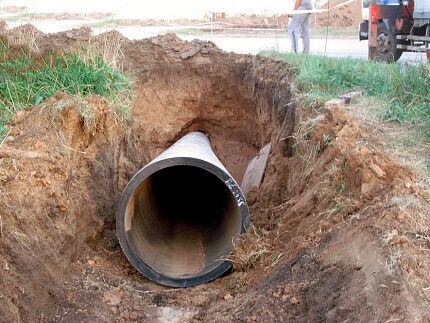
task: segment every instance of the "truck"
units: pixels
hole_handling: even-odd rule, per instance
[[[362,13],[363,19],[359,27],[359,40],[368,40],[368,55],[369,59],[378,61],[391,62],[398,61],[404,52],[421,52],[426,53],[427,58],[430,62],[430,0],[411,0],[407,1],[399,0],[362,0]]]

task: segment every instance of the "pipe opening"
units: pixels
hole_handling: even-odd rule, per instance
[[[220,265],[233,249],[233,239],[241,232],[242,220],[240,211],[237,201],[229,189],[219,177],[207,170],[196,166],[184,165],[175,165],[157,171],[142,181],[134,191],[128,202],[125,213],[125,228],[127,241],[134,254],[155,271],[162,275],[173,278],[184,278],[204,275]]]

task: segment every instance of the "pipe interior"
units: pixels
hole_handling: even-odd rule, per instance
[[[233,249],[232,241],[241,231],[241,217],[239,208],[234,197],[220,178],[204,169],[193,166],[178,165],[165,168],[154,173],[144,180],[134,192],[128,204],[126,212],[126,229],[128,242],[136,255],[145,263],[157,272],[170,277],[177,278],[190,277],[210,271],[222,263],[222,259],[228,256]]]

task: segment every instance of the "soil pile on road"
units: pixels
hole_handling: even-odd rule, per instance
[[[27,9],[28,11],[28,7],[22,6],[2,6],[1,8],[0,6],[0,11],[2,11],[8,13],[21,13],[26,11]]]
[[[310,20],[313,27],[324,27],[328,26],[333,27],[357,27],[362,20],[361,4],[361,0],[355,0],[352,2],[344,5],[340,5],[346,2],[346,0],[332,0],[327,4],[323,5],[320,9],[325,9],[330,8],[329,12],[315,14],[310,17]],[[339,4],[340,6],[336,8]]]
[[[7,29],[7,25],[4,21],[0,21],[0,36],[1,36],[5,33]]]
[[[302,109],[292,87],[292,71],[287,63],[257,56],[241,55],[222,52],[212,42],[183,42],[173,34],[132,42],[115,32],[85,39],[62,33],[48,36],[37,34],[35,55],[83,50],[85,44],[99,44],[95,47],[135,77],[132,118],[125,123],[119,119],[111,103],[100,97],[91,97],[81,100],[60,94],[16,116],[10,125],[10,134],[0,148],[0,310],[4,321],[62,320],[69,321],[120,321],[167,320],[173,317],[183,321],[249,321],[322,320],[355,319],[360,320],[429,319],[426,288],[429,278],[428,240],[422,238],[428,233],[427,196],[415,186],[413,174],[379,151],[370,134],[340,109],[329,109],[325,116]],[[115,212],[120,195],[128,181],[138,170],[186,133],[200,129],[209,135],[215,152],[237,181],[241,181],[248,162],[270,141],[273,149],[261,188],[248,194],[252,226],[231,257],[236,271],[209,284],[185,290],[168,289],[151,283],[132,268],[122,254],[115,235]]]
[[[256,15],[247,15],[243,14],[243,15],[228,16],[221,22],[226,22],[234,25],[234,27],[241,28],[286,28],[288,25],[289,19],[288,15],[284,14],[270,16]]]

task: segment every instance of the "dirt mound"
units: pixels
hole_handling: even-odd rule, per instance
[[[332,0],[329,2],[330,6],[326,4],[321,7],[321,9],[331,8],[328,13],[320,13],[311,16],[310,20],[313,27],[324,27],[328,26],[333,27],[357,27],[362,20],[361,5],[361,0],[356,0],[343,6],[335,7],[347,1],[343,0]]]
[[[90,54],[93,49],[91,41],[91,37],[93,32],[91,28],[87,27],[82,27],[53,34],[46,35],[42,34],[42,35],[36,38],[35,43],[37,43],[37,53],[43,57],[45,55],[49,52],[55,51],[57,53],[61,55],[63,53],[79,53]],[[102,48],[99,48],[99,52],[104,56],[104,52],[101,52]],[[110,48],[115,44],[109,44]]]
[[[7,22],[1,21],[0,22],[0,36],[4,35],[4,34],[6,31],[8,27],[6,23]]]
[[[9,13],[21,13],[26,11],[27,9],[28,11],[28,7],[22,6],[2,6],[4,7],[0,7],[0,10]]]
[[[336,27],[358,27],[358,26],[362,19],[361,8],[361,0],[354,0],[353,2],[343,5],[347,0],[330,0],[329,5],[330,11],[311,15],[310,22],[312,27],[323,27],[327,26]],[[288,15],[284,14],[270,16],[264,15],[251,15],[241,14],[243,15],[228,16],[217,21],[232,24],[235,28],[288,28],[289,19]],[[318,9],[325,9],[329,7],[327,3],[322,6]]]
[[[2,318],[6,321],[31,320],[32,311],[48,304],[59,304],[63,295],[61,283],[65,278],[67,267],[78,258],[85,244],[100,234],[103,227],[103,217],[97,217],[97,199],[94,194],[88,195],[88,191],[94,191],[94,185],[102,185],[107,172],[102,173],[97,147],[107,145],[109,136],[117,136],[105,100],[94,98],[81,103],[66,97],[58,97],[47,101],[42,106],[17,115],[11,125],[11,136],[3,146],[0,155],[1,206],[2,228],[1,261],[4,271],[0,280],[2,292]],[[86,114],[94,115],[94,122],[86,121],[77,110],[87,109]],[[94,173],[96,169],[101,172]],[[94,181],[94,177],[100,178]]]
[[[220,21],[225,22],[236,25],[233,27],[242,28],[286,28],[288,25],[289,19],[288,15],[278,15],[268,16],[252,15],[248,15],[242,14],[244,15],[237,15],[229,17],[229,16]]]
[[[20,47],[21,46],[29,48],[30,51],[38,51],[36,43],[38,41],[45,35],[41,32],[31,24],[26,24],[21,26],[13,28],[4,32],[4,34],[9,44],[12,46]]]
[[[104,19],[108,19],[113,17],[113,13],[91,12],[87,13],[69,12],[58,12],[56,13],[38,13],[33,15],[31,19],[42,20],[71,20],[94,19],[99,20]]]
[[[81,28],[77,28],[62,32],[56,33],[56,36],[60,38],[63,37],[68,39],[88,41],[88,40],[92,34],[93,33],[91,28],[89,27],[79,27]]]
[[[300,108],[291,88],[291,71],[288,64],[263,57],[224,53],[209,42],[185,42],[173,35],[130,41],[113,32],[86,40],[86,44],[112,38],[121,39],[111,48],[119,48],[121,66],[135,77],[133,114],[125,133],[108,102],[98,96],[80,100],[60,94],[27,111],[18,114],[10,125],[11,135],[0,148],[0,271],[0,310],[3,321],[57,320],[74,321],[138,321],[149,320],[254,321],[263,319],[271,321],[346,320],[428,319],[429,298],[426,294],[430,261],[426,256],[428,227],[426,195],[415,186],[413,174],[379,151],[371,135],[340,109],[328,110],[325,116],[313,114]],[[271,141],[273,150],[261,188],[249,194],[252,227],[231,256],[236,268],[234,272],[207,285],[185,290],[167,289],[152,283],[136,272],[123,256],[115,236],[114,218],[118,199],[128,180],[144,165],[186,133],[193,130],[202,130],[210,136],[214,151],[239,183],[248,162],[263,147]],[[61,52],[81,47],[84,40],[62,34],[39,37],[44,43],[43,48]],[[57,47],[67,43],[67,49]]]
[[[31,24],[26,24],[10,29],[7,33],[8,37],[13,38],[23,34],[30,34],[35,36],[36,37],[40,37],[44,35],[44,34]]]
[[[399,317],[414,321],[424,320],[430,316],[424,304],[414,303],[413,299],[422,294],[419,289],[411,290],[408,282],[398,276],[401,269],[415,277],[410,280],[420,281],[421,286],[428,278],[427,270],[411,272],[409,256],[413,254],[413,259],[425,259],[425,252],[418,251],[426,242],[413,238],[413,234],[406,236],[401,233],[413,230],[414,224],[405,222],[405,216],[398,217],[401,208],[409,217],[427,222],[420,224],[421,228],[428,226],[428,220],[424,220],[421,215],[422,209],[415,206],[425,204],[425,194],[414,185],[414,175],[408,170],[397,165],[387,156],[374,149],[364,147],[364,143],[370,136],[340,109],[329,110],[325,118],[311,119],[303,123],[297,134],[296,154],[286,161],[280,156],[273,156],[262,187],[250,200],[252,220],[255,227],[241,243],[233,258],[236,263],[236,277],[231,277],[229,292],[234,298],[217,306],[206,307],[199,314],[203,320],[223,321],[227,314],[227,320],[258,321],[262,316],[272,321],[307,321],[371,320],[384,321]],[[413,202],[408,206],[400,201],[409,199]],[[429,261],[421,264],[426,268],[430,265]],[[385,248],[387,242],[392,248]],[[388,238],[383,243],[376,242]],[[404,257],[403,261],[394,257]],[[262,272],[267,273],[262,280]]]

